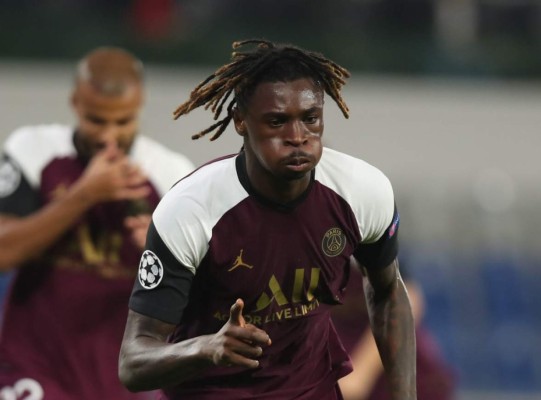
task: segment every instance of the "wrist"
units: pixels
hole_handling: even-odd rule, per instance
[[[90,208],[95,205],[99,202],[94,193],[86,186],[82,184],[80,180],[72,185],[66,194],[66,200],[70,201],[70,200],[85,210]]]

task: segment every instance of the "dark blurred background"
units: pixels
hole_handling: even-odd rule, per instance
[[[113,40],[115,44],[130,47],[148,62],[177,63],[196,65],[221,62],[228,53],[228,48],[232,41],[252,37],[266,37],[273,40],[291,42],[323,52],[352,69],[366,72],[435,75],[452,75],[524,79],[538,77],[541,73],[541,3],[536,0],[225,0],[115,0],[0,0],[0,55],[5,58],[31,59],[40,58],[70,60],[81,55],[81,48],[89,48]]]
[[[120,45],[136,53],[147,65],[149,92],[144,131],[186,154],[197,164],[239,148],[239,138],[231,131],[211,145],[204,139],[193,143],[188,136],[210,124],[210,115],[173,123],[170,113],[208,73],[229,60],[232,41],[253,37],[288,42],[322,53],[352,71],[353,75],[343,94],[352,111],[349,121],[344,120],[333,104],[326,111],[327,144],[376,164],[392,179],[402,219],[402,250],[413,276],[421,283],[427,302],[426,324],[434,333],[447,360],[456,371],[463,400],[541,399],[541,249],[539,245],[541,218],[541,164],[539,153],[541,138],[541,0],[116,0],[0,0],[0,141],[18,126],[31,123],[65,122],[71,118],[68,102],[74,62],[94,46]]]

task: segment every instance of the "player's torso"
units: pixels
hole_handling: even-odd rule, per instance
[[[150,215],[160,199],[154,187],[150,184],[151,192],[147,198],[130,201],[117,201],[98,204],[87,211],[76,223],[55,245],[46,255],[49,261],[55,268],[95,274],[105,279],[128,279],[132,282],[136,273],[136,268],[141,251],[131,238],[131,232],[125,225],[125,219],[139,210]],[[40,189],[40,195],[44,203],[54,201],[57,197],[62,196],[75,181],[80,178],[86,166],[81,160],[76,157],[54,158],[43,170]]]
[[[212,227],[207,249],[196,272],[190,294],[190,299],[181,323],[172,341],[217,332],[228,320],[231,305],[240,297],[245,303],[243,314],[245,321],[266,331],[273,342],[260,359],[260,368],[254,371],[236,370],[218,368],[208,371],[195,381],[185,383],[178,393],[198,392],[201,382],[207,387],[222,387],[227,380],[227,386],[241,391],[234,394],[238,398],[256,398],[265,393],[276,393],[277,398],[294,398],[317,387],[332,390],[335,380],[347,371],[347,356],[341,346],[330,323],[329,312],[332,305],[340,303],[349,274],[349,259],[360,238],[357,221],[351,208],[344,199],[321,183],[314,180],[303,197],[293,205],[283,207],[271,204],[253,195],[247,196],[221,215]],[[217,389],[211,396],[225,395]],[[215,193],[216,201],[220,201],[219,193]],[[246,397],[240,394],[243,390],[247,391]],[[284,393],[275,392],[279,387]]]
[[[350,208],[345,202],[318,182],[314,182],[303,201],[288,209],[280,209],[259,201],[254,197],[248,197],[224,215],[214,227],[207,254],[197,272],[192,292],[197,299],[192,300],[199,319],[204,308],[210,331],[223,324],[229,316],[229,309],[237,297],[245,301],[244,316],[246,321],[265,329],[279,325],[284,321],[306,317],[321,312],[320,305],[340,302],[342,289],[346,284],[349,258],[359,240],[358,229]]]
[[[95,274],[104,278],[134,278],[139,252],[130,237],[130,232],[124,225],[125,218],[132,213],[134,208],[145,209],[148,214],[153,211],[159,200],[159,196],[150,178],[151,193],[147,198],[134,201],[118,201],[98,204],[84,213],[66,233],[45,253],[39,262],[50,264],[55,268]],[[78,155],[74,142],[74,132],[72,127],[61,125],[42,125],[22,128],[12,134],[6,144],[5,152],[21,176],[20,180],[26,184],[26,191],[18,190],[12,196],[11,203],[24,202],[24,198],[35,197],[35,209],[24,210],[23,215],[36,211],[37,208],[61,198],[82,175],[88,164]],[[138,165],[139,159],[132,157],[132,162]],[[135,145],[140,142],[136,138]]]
[[[130,233],[124,226],[123,222],[129,210],[125,201],[99,205],[89,210],[50,248],[37,258],[31,260],[19,270],[13,281],[3,320],[0,356],[3,368],[0,372],[0,384],[14,384],[17,380],[30,378],[42,385],[46,399],[53,399],[54,387],[63,387],[67,398],[97,398],[109,395],[125,399],[129,393],[117,382],[116,373],[118,352],[127,313],[127,304],[141,251],[130,238]],[[10,154],[20,168],[41,205],[57,200],[83,174],[86,164],[78,158],[72,143],[72,131],[67,127],[54,127],[29,133],[28,137],[38,141],[31,157],[20,149],[24,143],[16,143]],[[158,196],[154,188],[146,201],[150,213],[158,202]],[[84,379],[90,372],[92,380]]]
[[[324,149],[322,158],[312,176],[311,186],[294,203],[285,206],[273,204],[257,195],[247,180],[242,154],[210,163],[177,184],[164,198],[153,215],[154,225],[161,241],[172,255],[169,262],[194,273],[187,306],[175,333],[169,340],[174,341],[217,332],[229,318],[230,308],[239,297],[244,301],[243,315],[246,321],[266,331],[272,340],[272,345],[265,349],[258,369],[249,371],[215,367],[172,390],[171,399],[195,393],[201,398],[301,398],[312,390],[333,390],[336,379],[348,372],[348,358],[336,335],[329,316],[330,308],[341,301],[348,278],[350,258],[361,242],[374,243],[390,224],[393,208],[392,189],[382,173],[365,162],[335,151]],[[223,390],[224,384],[229,389],[235,388],[232,396],[227,397]]]

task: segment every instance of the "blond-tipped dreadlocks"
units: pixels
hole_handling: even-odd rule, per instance
[[[347,70],[318,53],[307,51],[291,45],[278,45],[266,40],[251,39],[233,43],[233,50],[248,44],[257,44],[256,48],[245,52],[233,51],[232,56],[232,61],[220,68],[198,85],[191,93],[189,99],[175,110],[174,117],[176,119],[203,105],[214,113],[214,120],[218,120],[225,104],[229,97],[234,94],[226,109],[228,113],[225,117],[199,133],[191,137],[197,139],[212,131],[217,130],[210,140],[215,140],[224,132],[233,117],[233,109],[235,104],[241,109],[245,108],[250,97],[257,85],[262,82],[291,81],[306,77],[312,78],[316,84],[321,85],[325,92],[335,101],[345,117],[349,118],[349,110],[341,96],[341,89],[350,74]]]

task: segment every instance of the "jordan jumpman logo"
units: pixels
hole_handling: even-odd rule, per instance
[[[241,249],[239,256],[236,257],[234,265],[227,271],[230,272],[235,269],[241,266],[247,267],[247,268],[251,269],[254,267],[251,265],[249,265],[245,263],[242,259],[243,251],[243,249]]]

